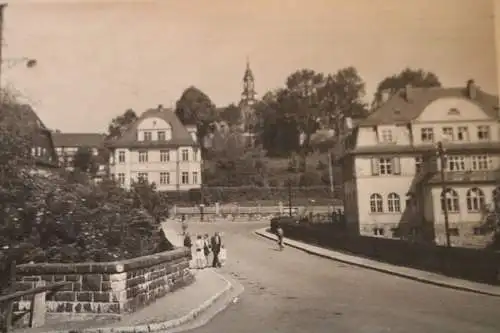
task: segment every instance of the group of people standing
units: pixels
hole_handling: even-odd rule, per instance
[[[222,238],[219,232],[217,232],[210,238],[208,234],[202,235],[197,235],[193,245],[192,243],[189,234],[186,234],[184,241],[184,246],[193,249],[193,259],[195,264],[195,268],[202,269],[210,266],[210,255],[212,254],[211,266],[215,268],[220,268],[225,262],[227,258],[226,250],[222,241]]]

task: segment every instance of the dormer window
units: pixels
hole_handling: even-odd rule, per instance
[[[448,115],[460,115],[460,111],[456,108],[450,108],[448,112]]]
[[[381,141],[384,143],[389,143],[393,142],[393,135],[392,130],[388,129],[383,129],[381,132]]]
[[[152,133],[148,131],[145,131],[144,134],[144,141],[152,141]]]

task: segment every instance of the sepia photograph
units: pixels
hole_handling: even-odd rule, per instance
[[[500,323],[500,0],[0,0],[0,332],[5,333],[338,333],[499,333]]]

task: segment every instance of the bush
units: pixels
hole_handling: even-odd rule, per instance
[[[97,185],[91,182],[85,174],[77,171],[70,173],[56,169],[42,169],[30,154],[36,124],[19,119],[18,114],[10,109],[2,107],[0,111],[0,222],[0,257],[5,264],[15,259],[17,263],[38,262],[95,262],[125,259],[152,254],[172,247],[165,238],[158,223],[165,214],[166,203],[143,187],[130,192],[126,192],[108,179]]]

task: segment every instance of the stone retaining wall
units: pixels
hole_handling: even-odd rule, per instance
[[[195,279],[188,268],[192,253],[187,249],[182,248],[174,250],[123,261],[99,263],[60,264],[56,263],[36,264],[28,264],[17,266],[17,290],[23,290],[34,288],[42,281],[48,284],[61,281],[72,282],[51,296],[47,296],[46,302],[48,315],[54,313],[78,315],[113,314],[117,315],[128,312],[132,312],[142,307],[176,289],[191,283]],[[31,301],[31,297],[25,297],[13,306],[15,311],[21,311],[29,309]]]

